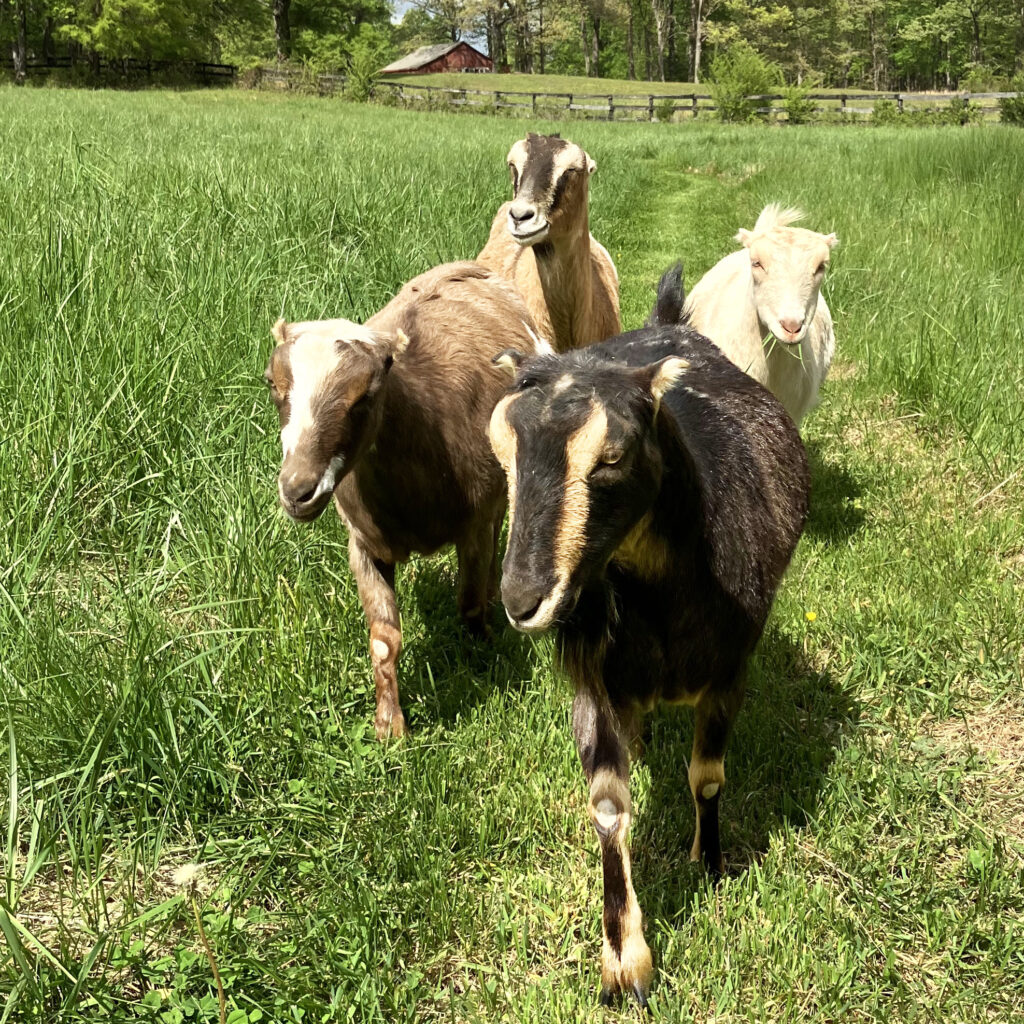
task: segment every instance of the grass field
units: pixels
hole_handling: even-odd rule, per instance
[[[403,702],[414,736],[385,748],[374,741],[368,644],[339,524],[330,517],[301,530],[276,509],[277,422],[261,381],[275,317],[369,316],[412,274],[477,251],[508,185],[503,158],[520,127],[484,117],[413,113],[270,95],[40,92],[4,88],[0,102],[0,688],[9,761],[0,970],[1,1021],[216,1021],[217,993],[188,895],[174,883],[176,868],[201,863],[196,900],[235,1024],[244,1021],[498,1021],[558,1023],[636,1017],[598,1009],[600,869],[569,725],[569,688],[550,671],[550,645],[511,632],[494,609],[495,642],[472,643],[457,624],[451,559],[415,562],[401,573]],[[1002,129],[887,131],[577,123],[571,132],[600,165],[592,183],[592,227],[619,263],[625,326],[641,323],[664,265],[682,256],[692,283],[770,199],[804,206],[810,226],[840,234],[826,290],[837,326],[839,360],[805,432],[813,471],[813,514],[758,653],[729,758],[722,827],[729,875],[716,890],[687,859],[693,824],[685,773],[691,726],[688,712],[654,714],[645,758],[633,767],[635,879],[658,969],[651,1007],[664,1022],[1012,1021],[1024,1015],[1024,239],[1024,134]]]
[[[708,95],[711,87],[707,84],[600,78],[590,78],[581,76],[501,73],[474,74],[458,73],[437,73],[387,76],[387,80],[399,81],[412,85],[427,85],[447,88],[498,91],[541,92],[582,95],[635,95],[645,97],[652,94],[659,95],[692,96],[695,92],[701,95]],[[821,89],[814,91],[838,95],[844,92],[851,97],[866,90]]]

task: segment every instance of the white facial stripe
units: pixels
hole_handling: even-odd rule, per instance
[[[333,491],[336,485],[338,477],[343,467],[343,460],[340,456],[332,458],[319,483],[314,494],[313,500],[316,500],[325,494]]]
[[[289,394],[289,419],[280,432],[284,456],[288,457],[295,451],[305,433],[315,428],[313,410],[316,399],[325,388],[341,360],[337,342],[375,345],[379,343],[372,330],[346,319],[294,323],[289,325],[289,336],[295,339],[290,348],[289,355],[292,384]]]

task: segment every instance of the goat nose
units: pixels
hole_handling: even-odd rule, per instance
[[[780,325],[787,333],[795,335],[802,329],[804,323],[803,319],[790,318],[780,319]]]
[[[528,621],[534,616],[544,597],[544,589],[538,585],[525,581],[506,577],[502,582],[501,588],[502,600],[506,610],[511,618],[518,622]]]
[[[286,474],[282,472],[280,479],[282,495],[294,505],[305,505],[313,499],[321,478],[310,469],[301,469]]]
[[[535,211],[533,207],[528,204],[522,203],[513,203],[509,211],[510,216],[514,222],[518,225],[530,220],[535,216]]]

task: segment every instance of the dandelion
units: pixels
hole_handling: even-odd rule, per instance
[[[175,870],[172,876],[172,880],[174,885],[179,888],[189,890],[194,890],[197,886],[199,880],[203,873],[203,865],[192,863],[188,863],[181,866]]]
[[[805,611],[805,618],[808,623],[813,623],[817,618],[816,612],[812,611]]]
[[[176,869],[171,877],[174,885],[183,890],[186,898],[191,907],[200,939],[210,966],[217,990],[219,1007],[220,1024],[226,1024],[226,996],[215,956],[204,927],[197,896],[199,879],[205,874],[203,864],[187,863]]]

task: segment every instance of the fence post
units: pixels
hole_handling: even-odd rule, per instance
[[[846,112],[847,98],[846,94],[841,94],[841,110],[844,114]]]
[[[572,107],[573,103],[573,94],[568,94],[568,102],[567,111],[571,112]]]
[[[654,119],[654,95],[649,95],[648,100],[648,111],[649,121],[653,123]]]
[[[896,98],[898,109],[898,113],[903,115],[904,111],[904,102],[902,93],[897,93]]]
[[[696,92],[692,96],[691,107],[692,105],[692,117],[695,121],[698,116],[698,98]]]
[[[532,111],[533,115],[536,115],[537,101],[537,93],[532,93]]]
[[[500,107],[500,102],[502,94],[500,91],[494,91],[494,102],[495,108]]]
[[[609,94],[608,99],[608,120],[610,121],[614,119],[614,102],[613,104],[614,96]]]

